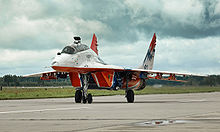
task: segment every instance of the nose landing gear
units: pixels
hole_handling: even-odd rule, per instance
[[[88,83],[89,79],[88,75],[84,74],[79,75],[81,76],[81,80],[83,80],[82,83],[83,85],[82,90],[77,90],[75,94],[75,101],[76,103],[80,103],[83,102],[84,104],[88,102],[90,104],[92,103],[93,99],[92,100],[92,96],[89,92],[89,94],[87,94],[88,87]]]
[[[77,90],[75,93],[75,103],[79,103],[83,102],[84,104],[88,102],[90,105],[93,101],[92,94],[89,93],[86,97],[84,96],[83,95],[82,91],[81,90]]]
[[[82,94],[81,90],[77,90],[75,93],[75,103],[81,103],[82,98]]]

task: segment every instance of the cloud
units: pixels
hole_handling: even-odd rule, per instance
[[[1,63],[0,72],[1,70],[0,75],[10,74],[25,75],[23,74],[38,72],[47,70],[49,70],[44,67],[49,67],[53,57],[54,57],[59,50],[58,49],[54,49],[42,51],[26,50],[16,50],[0,49],[1,50],[0,55],[1,56],[0,61]]]
[[[141,40],[134,43],[129,43],[123,44],[120,42],[119,42],[115,44],[111,44],[111,42],[103,42],[101,46],[100,44],[99,50],[100,54],[106,63],[111,64],[119,65],[125,67],[136,68],[141,65],[147,51],[148,47],[149,44],[144,41],[145,40]]]
[[[41,51],[25,50],[9,50],[1,49],[0,55],[1,57],[0,59],[1,65],[6,66],[7,66],[8,63],[10,63],[14,66],[20,66],[24,64],[20,62],[25,62],[27,64],[31,64],[45,60],[51,59],[55,55],[57,51],[60,51],[56,49],[54,49],[45,51]]]
[[[193,73],[214,74],[220,74],[220,61],[219,63],[220,57],[220,52],[219,54],[220,45],[215,42],[220,42],[220,37],[210,37],[198,39],[192,39],[175,37],[169,38],[162,38],[157,35],[157,41],[155,59],[154,69],[159,70],[170,71],[189,72]],[[108,42],[103,43],[99,48],[100,54],[107,63],[112,64],[135,68],[142,64],[143,60],[145,56],[151,40],[151,38],[146,39],[135,42],[137,43],[124,44],[120,45],[120,43],[113,45]]]
[[[8,38],[12,41],[26,40],[29,43],[32,39],[34,42],[43,40],[52,44],[48,47],[59,45],[60,40],[64,42],[63,40],[71,40],[67,38],[76,33],[85,35],[81,37],[90,37],[92,33],[97,32],[102,39],[115,42],[119,41],[126,42],[133,42],[138,41],[140,32],[149,37],[155,32],[164,37],[170,37],[174,36],[186,38],[200,38],[208,36],[216,36],[220,35],[220,17],[218,13],[218,9],[219,1],[213,1],[209,2],[196,0],[178,1],[173,0],[169,1],[161,0],[155,0],[145,1],[141,0],[135,1],[130,0],[122,1],[98,1],[94,0],[92,1],[24,1],[20,2],[14,1],[5,2],[1,4],[3,9],[0,20],[3,21],[2,27],[7,29]],[[2,31],[1,35],[4,35],[5,31]],[[10,39],[16,36],[17,39]],[[42,47],[40,43],[38,48]],[[89,34],[89,36],[83,34]],[[36,36],[40,36],[37,39]]]
[[[202,3],[196,0],[192,0],[180,1],[170,0],[172,1],[163,1],[164,4],[162,10],[162,14],[164,15],[164,19],[171,19],[173,21],[177,23],[184,24],[189,24],[195,26],[199,25],[200,23],[202,13],[203,7]]]
[[[220,41],[220,37],[206,37],[208,38],[195,39],[175,38],[163,39],[158,41],[157,49],[156,54],[157,55],[155,61],[155,68],[158,69],[170,70],[175,69],[179,71],[187,71],[201,73],[220,73],[220,68],[219,66],[220,64],[218,60],[220,60],[220,53],[218,52],[220,48],[220,45],[217,43],[215,43]]]
[[[173,36],[187,38],[200,38],[208,36],[219,36],[220,34],[219,27],[220,29],[219,18],[215,15],[210,18],[211,17],[206,17],[206,14],[211,14],[211,10],[207,10],[207,8],[215,10],[215,6],[211,6],[207,3],[195,0],[189,0],[187,1],[163,1],[159,2],[162,3],[160,7],[159,8],[155,8],[155,11],[154,11],[147,9],[141,8],[139,12],[135,12],[135,15],[137,19],[136,24],[139,30],[140,31],[144,32],[145,31],[155,31],[164,37],[171,37]],[[211,18],[216,18],[210,22],[209,22]],[[209,2],[212,4],[216,2],[213,1],[213,3]],[[215,26],[213,26],[213,23],[215,23]]]
[[[72,39],[73,33],[81,36],[86,38],[91,37],[94,32],[98,33],[99,34],[107,34],[106,30],[108,30],[108,27],[104,24],[98,21],[93,20],[89,21],[90,20],[86,21],[80,18],[75,17],[70,20],[68,19],[57,19],[59,20],[51,19],[43,19],[31,20],[24,16],[20,17],[15,17],[11,23],[7,25],[4,26],[0,31],[0,36],[2,36],[0,39],[1,44],[1,48],[13,49],[40,50],[47,50],[53,48],[60,48],[66,45],[72,41]]]
[[[219,71],[219,53],[220,48],[218,45],[220,34],[220,0],[207,1],[203,0],[192,0],[180,1],[172,0],[168,1],[164,0],[124,0],[106,1],[94,0],[90,1],[82,0],[59,0],[55,1],[25,0],[21,1],[11,0],[6,1],[0,1],[0,47],[11,61],[2,60],[4,63],[4,68],[10,67],[10,64],[13,60],[13,65],[26,66],[37,65],[35,68],[38,72],[40,64],[45,65],[47,61],[33,62],[31,63],[24,61],[25,63],[20,63],[14,59],[15,53],[21,58],[25,58],[24,60],[32,60],[24,57],[24,54],[30,54],[30,52],[43,54],[50,53],[55,49],[61,49],[66,45],[72,42],[72,37],[76,35],[81,37],[83,43],[90,45],[93,32],[96,33],[100,47],[100,53],[107,62],[119,65],[134,67],[138,66],[143,59],[150,41],[154,32],[156,32],[158,37],[157,46],[157,50],[158,54],[155,59],[155,68],[169,70],[173,70],[205,72],[210,69],[214,69],[208,72]],[[22,67],[19,73],[27,73]],[[38,59],[43,56],[39,55]]]

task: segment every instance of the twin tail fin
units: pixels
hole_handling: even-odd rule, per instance
[[[138,68],[142,69],[151,70],[153,69],[154,59],[155,53],[156,39],[156,34],[154,33],[153,37],[148,50],[142,65]]]

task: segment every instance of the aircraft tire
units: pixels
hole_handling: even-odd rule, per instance
[[[89,93],[88,96],[88,103],[91,104],[93,100],[92,98],[92,94]]]
[[[128,90],[126,94],[127,102],[129,103],[133,103],[134,101],[134,94],[133,90]]]
[[[87,103],[87,99],[83,96],[83,103],[86,104]]]
[[[75,103],[81,103],[82,99],[82,94],[81,90],[77,90],[75,93]]]

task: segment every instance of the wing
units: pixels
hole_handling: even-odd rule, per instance
[[[48,71],[36,73],[24,75],[21,77],[40,77],[44,74],[55,73],[57,71],[54,70],[50,70],[52,71]]]
[[[183,80],[177,80],[176,76],[184,76],[182,77],[189,76],[206,76],[204,75],[195,74],[189,73],[182,73],[178,72],[162,71],[154,70],[138,69],[134,69],[116,68],[118,67],[114,68],[109,67],[101,68],[83,67],[52,67],[58,71],[63,72],[74,72],[83,74],[88,73],[104,72],[109,71],[120,72],[125,74],[133,74],[137,76],[135,77],[146,79],[153,79],[164,80],[175,81],[186,82]]]
[[[197,76],[204,77],[207,75],[203,75],[188,73],[175,72],[167,71],[151,70],[137,69],[133,69],[129,70],[129,68],[127,71],[139,73],[139,77],[142,78],[150,79],[165,80],[172,81],[187,82],[184,80],[179,80],[175,77],[180,76],[184,77],[189,76]]]
[[[60,78],[67,78],[68,73],[66,72],[61,72],[54,70],[50,71],[48,71],[36,73],[24,75],[21,77],[40,77],[41,80],[48,80]]]

